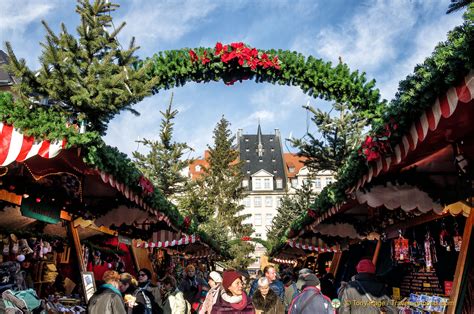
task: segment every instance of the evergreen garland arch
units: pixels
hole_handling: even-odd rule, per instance
[[[283,50],[262,50],[250,47],[241,42],[224,45],[218,42],[214,48],[207,48],[201,47],[193,49],[186,48],[159,52],[153,56],[137,63],[137,69],[152,62],[147,73],[150,79],[154,79],[158,82],[152,87],[152,93],[185,85],[188,82],[204,83],[221,80],[227,85],[233,85],[236,81],[253,80],[258,83],[266,82],[279,85],[298,86],[305,93],[315,98],[319,98],[330,101],[348,104],[351,109],[356,110],[369,121],[373,121],[380,113],[386,101],[380,101],[379,89],[375,89],[375,80],[367,81],[365,74],[358,71],[351,71],[347,65],[341,61],[336,65],[311,56],[306,57],[300,53]]]

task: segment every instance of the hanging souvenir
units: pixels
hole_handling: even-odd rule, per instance
[[[449,239],[450,236],[447,230],[444,222],[442,222],[441,225],[441,231],[439,237],[441,246],[446,248],[446,251],[451,251],[451,247]]]
[[[425,237],[424,245],[425,251],[425,262],[427,270],[430,271],[430,270],[436,262],[437,264],[437,258],[435,244],[434,240],[431,236],[429,231],[427,231],[427,233]]]
[[[399,262],[405,262],[409,261],[409,241],[402,236],[401,230],[399,230],[399,236],[398,238],[394,240],[394,259]]]
[[[413,228],[413,241],[410,245],[410,251],[409,249],[410,256],[410,260],[412,263],[419,264],[423,259],[423,253],[422,248],[421,248],[419,243],[416,240],[415,230]]]
[[[459,252],[461,249],[462,242],[462,238],[459,233],[458,226],[457,222],[456,224],[455,222],[454,229],[454,235],[453,239],[455,251]]]

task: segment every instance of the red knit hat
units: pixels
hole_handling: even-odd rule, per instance
[[[224,289],[228,289],[236,279],[241,278],[241,275],[236,271],[225,271],[222,276],[222,286]]]
[[[368,273],[375,274],[376,270],[375,266],[370,259],[362,259],[358,264],[356,267],[357,272],[360,273]]]

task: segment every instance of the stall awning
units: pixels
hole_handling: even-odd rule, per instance
[[[301,239],[299,240],[288,240],[288,245],[292,247],[299,248],[305,250],[313,251],[322,253],[327,252],[338,252],[339,250],[334,248],[324,247],[320,247],[316,245],[310,244]]]
[[[474,98],[474,74],[472,71],[459,86],[450,88],[447,92],[438,97],[432,107],[428,108],[413,124],[407,134],[403,136],[400,143],[395,146],[393,155],[387,158],[382,157],[375,161],[369,168],[369,172],[362,177],[350,191],[351,192],[358,189],[378,175],[383,172],[387,172],[391,167],[398,164],[407,157],[408,153],[416,149],[417,145],[426,139],[428,132],[436,130],[441,119],[447,119],[454,113],[458,106],[468,105]]]
[[[5,124],[0,121],[0,166],[6,166],[15,161],[22,162],[34,156],[38,155],[44,158],[53,158],[58,155],[60,151],[67,145],[65,140],[52,142],[48,140],[44,140],[40,141],[31,136],[25,136],[18,130],[14,126]]]
[[[186,245],[191,243],[195,243],[199,238],[198,236],[192,235],[190,236],[185,236],[178,240],[165,241],[149,242],[137,242],[136,246],[138,247],[145,248],[163,248],[175,246]]]

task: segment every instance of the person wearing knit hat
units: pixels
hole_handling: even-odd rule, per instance
[[[388,313],[397,313],[396,309],[392,304],[386,292],[386,287],[383,283],[379,282],[375,274],[376,272],[376,268],[371,259],[365,258],[359,261],[356,267],[357,273],[352,280],[339,290],[339,298],[341,302],[341,306],[339,309],[339,313],[380,313],[382,310]],[[376,301],[375,306],[373,301]]]
[[[222,276],[222,289],[219,291],[217,299],[210,312],[201,312],[204,313],[220,313],[249,314],[255,312],[250,299],[242,288],[242,278],[241,274],[233,270],[225,271]]]
[[[318,277],[314,274],[310,273],[305,276],[300,276],[298,280],[301,285],[303,290],[293,300],[290,305],[288,309],[288,314],[318,313],[335,313],[330,299],[326,296],[321,293],[320,288],[320,281]]]
[[[213,271],[209,273],[209,277],[208,282],[210,289],[207,294],[203,303],[199,310],[199,314],[202,314],[211,313],[212,311],[213,306],[216,302],[219,296],[220,291],[222,290],[222,283],[223,279],[221,275],[217,272]]]
[[[193,308],[197,308],[201,301],[201,298],[203,294],[203,291],[208,291],[209,289],[207,283],[202,279],[196,276],[196,270],[193,265],[189,264],[184,270],[183,277],[181,281],[179,286],[179,290],[183,292],[184,298],[191,304]]]

